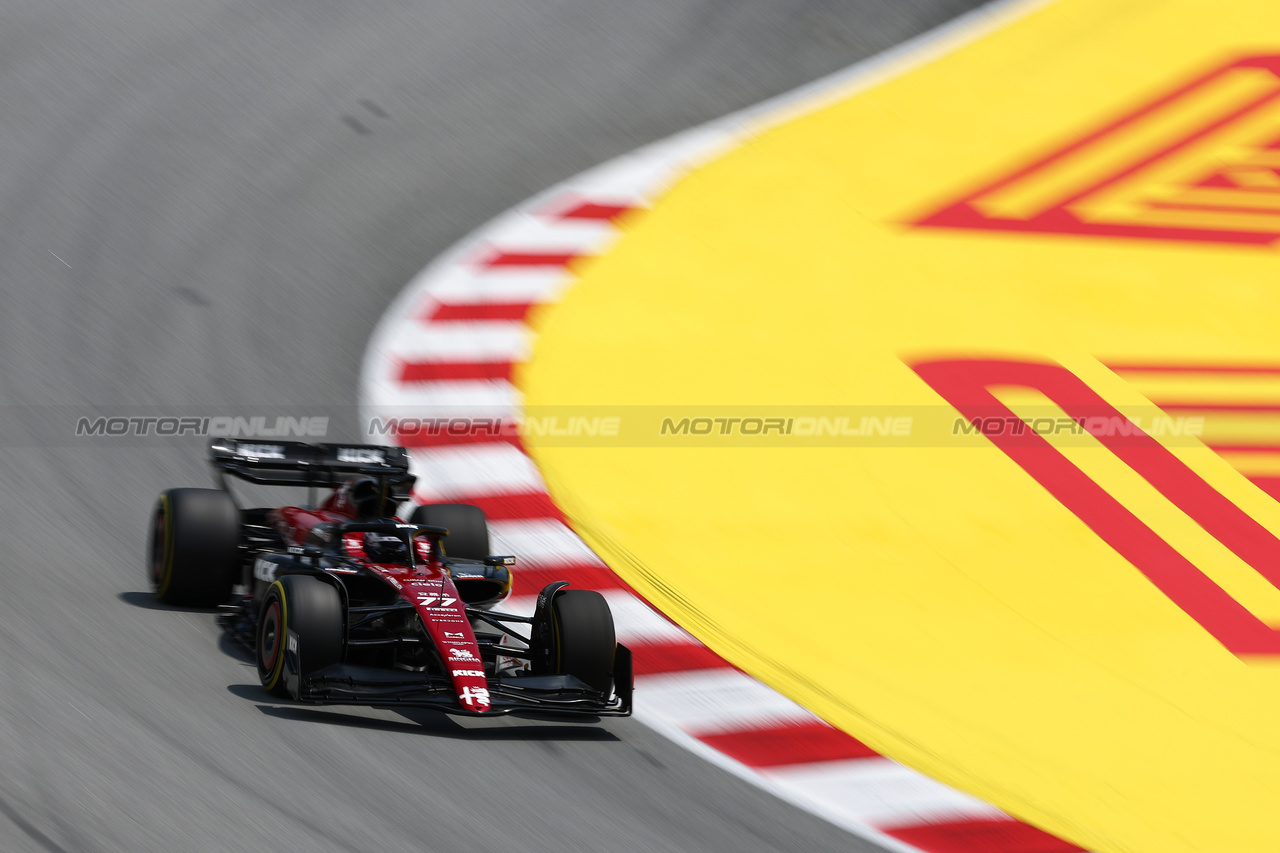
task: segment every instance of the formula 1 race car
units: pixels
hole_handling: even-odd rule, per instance
[[[543,587],[531,617],[495,610],[511,592],[515,557],[490,554],[486,520],[480,508],[459,503],[417,506],[406,523],[393,513],[409,496],[414,481],[405,449],[398,447],[228,440],[214,443],[209,450],[219,489],[178,488],[161,493],[151,523],[149,570],[156,597],[171,605],[221,608],[220,619],[230,635],[253,650],[262,686],[274,695],[314,703],[428,707],[455,714],[490,715],[524,711],[626,716],[632,708],[631,653],[616,641],[612,616],[605,598],[595,591],[569,589],[563,580]],[[241,509],[230,491],[227,476],[258,484],[308,487],[309,505]],[[314,506],[317,488],[332,489],[318,506]]]

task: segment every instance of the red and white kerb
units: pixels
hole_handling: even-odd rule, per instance
[[[892,850],[934,853],[1066,853],[1081,850],[881,755],[734,667],[641,600],[575,534],[549,496],[538,469],[512,431],[471,430],[426,429],[399,439],[411,452],[419,502],[461,502],[480,506],[489,518],[495,552],[518,555],[516,586],[504,610],[531,615],[537,591],[555,579],[604,593],[615,615],[619,641],[633,648],[636,677],[636,718],[709,760],[820,817]],[[533,307],[558,301],[574,281],[574,261],[606,251],[619,235],[619,222],[641,211],[689,168],[730,147],[760,125],[745,114],[658,143],[579,176],[523,204],[476,231],[412,281],[384,316],[366,352],[362,383],[362,413],[364,418],[443,417],[515,421],[523,402],[511,380],[513,365],[529,358],[532,332],[524,320]],[[369,441],[389,441],[389,435],[370,434]]]

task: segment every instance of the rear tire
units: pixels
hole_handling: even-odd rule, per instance
[[[342,605],[338,591],[331,585],[316,578],[303,575],[285,575],[270,585],[261,604],[255,636],[255,655],[261,685],[272,695],[289,698],[284,676],[284,661],[289,631],[296,635],[299,673],[300,677],[332,664],[341,662],[343,639]]]
[[[554,673],[574,675],[595,690],[607,695],[612,687],[616,640],[613,618],[607,602],[600,593],[588,590],[564,590],[556,595],[552,602],[551,663]]]
[[[443,527],[449,530],[449,535],[441,541],[446,556],[463,559],[482,559],[491,554],[487,525],[483,511],[479,507],[463,504],[433,504],[418,506],[410,516],[410,523]]]
[[[148,562],[153,591],[159,600],[170,605],[197,607],[214,607],[227,602],[240,567],[239,549],[240,521],[239,512],[228,492],[216,489],[185,488],[168,490],[160,495],[152,516]]]

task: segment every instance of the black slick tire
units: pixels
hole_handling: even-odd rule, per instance
[[[239,570],[239,548],[240,518],[238,510],[228,492],[216,489],[181,488],[168,490],[160,495],[152,515],[149,543],[148,569],[153,591],[159,600],[169,605],[195,607],[214,607],[227,602]]]
[[[559,592],[552,601],[551,662],[554,673],[573,675],[595,690],[607,694],[611,691],[616,643],[615,628],[610,608],[602,595],[594,590],[570,590]]]
[[[483,511],[479,507],[463,504],[430,504],[417,507],[410,516],[410,523],[443,527],[449,530],[449,535],[443,539],[442,546],[446,556],[461,559],[482,559],[491,554],[487,525]]]
[[[303,676],[329,665],[341,662],[343,633],[341,597],[334,587],[322,580],[304,575],[284,575],[271,584],[261,602],[255,636],[255,655],[260,682],[269,693],[282,698],[289,698],[284,676],[285,657],[290,631],[296,636],[299,675]]]

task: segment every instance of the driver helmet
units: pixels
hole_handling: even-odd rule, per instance
[[[395,535],[371,532],[364,535],[363,542],[363,549],[370,561],[377,563],[404,563],[406,556],[406,546],[404,540]]]

